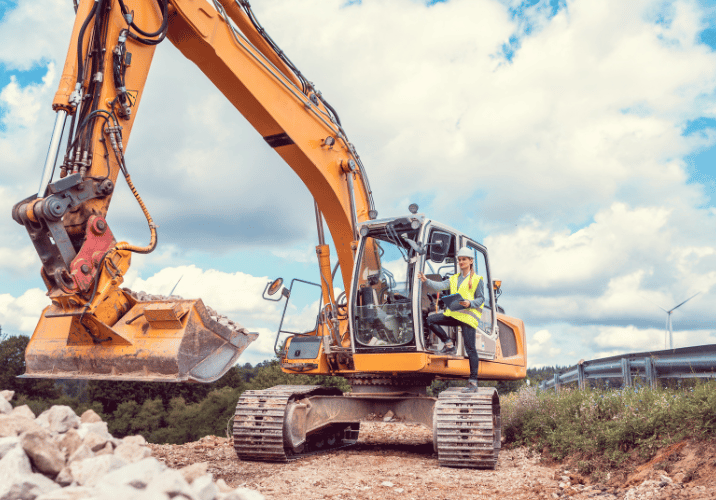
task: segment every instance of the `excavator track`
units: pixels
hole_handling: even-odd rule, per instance
[[[346,432],[341,429],[340,437],[335,430],[328,434],[322,433],[312,437],[309,442],[299,453],[286,445],[284,434],[286,408],[291,401],[299,397],[307,397],[312,394],[325,392],[331,390],[320,386],[282,385],[263,390],[255,390],[245,391],[237,403],[233,427],[234,448],[240,460],[251,461],[286,462],[354,444],[358,436],[358,429],[351,429]]]
[[[450,388],[440,394],[435,407],[434,422],[434,445],[437,452],[440,466],[491,469],[495,468],[501,444],[501,425],[499,399],[495,388],[481,388],[476,393],[463,393],[461,388]]]

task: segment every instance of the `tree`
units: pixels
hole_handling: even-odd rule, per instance
[[[25,351],[30,339],[24,336],[14,336],[0,342],[0,390],[8,390],[15,391],[17,396],[23,395],[27,398],[35,400],[42,399],[53,399],[59,397],[60,393],[53,380],[39,379],[22,379],[16,378],[25,373]]]

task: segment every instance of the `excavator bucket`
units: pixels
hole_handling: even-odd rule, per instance
[[[209,312],[201,300],[157,300],[142,302],[127,294],[130,309],[110,327],[94,316],[77,314],[68,315],[54,305],[45,309],[26,350],[26,372],[22,377],[35,378],[181,382],[213,382],[226,373],[236,362],[243,351],[258,335],[228,321],[220,320]]]

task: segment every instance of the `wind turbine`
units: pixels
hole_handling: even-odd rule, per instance
[[[666,347],[666,336],[668,336],[669,349],[673,349],[673,334],[671,316],[674,311],[681,306],[699,294],[701,292],[698,292],[682,302],[671,309],[667,310],[657,305],[662,310],[667,313],[666,325],[665,340],[665,349]]]

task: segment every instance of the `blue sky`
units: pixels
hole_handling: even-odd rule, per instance
[[[502,306],[527,324],[530,365],[572,364],[579,359],[663,347],[664,314],[654,304],[668,308],[699,291],[700,295],[674,314],[675,343],[682,346],[716,341],[716,236],[716,8],[713,2],[648,0],[546,0],[346,1],[307,0],[300,7],[286,0],[260,0],[251,4],[269,33],[336,108],[366,167],[381,216],[402,214],[415,201],[427,215],[475,236],[489,247],[494,276],[503,280]],[[314,204],[304,185],[197,70],[166,41],[158,48],[128,150],[128,165],[134,181],[159,225],[160,247],[153,255],[135,258],[126,283],[133,288],[164,294],[182,277],[176,293],[199,297],[262,336],[246,357],[252,363],[269,356],[278,319],[276,306],[259,299],[267,279],[277,276],[316,280]],[[51,105],[73,21],[72,0],[0,1],[0,214],[36,189],[53,121]],[[6,332],[30,334],[45,300],[37,257],[23,229],[7,217],[0,222],[0,324]],[[125,186],[119,186],[108,220],[118,238],[141,244],[149,239],[142,215]]]

